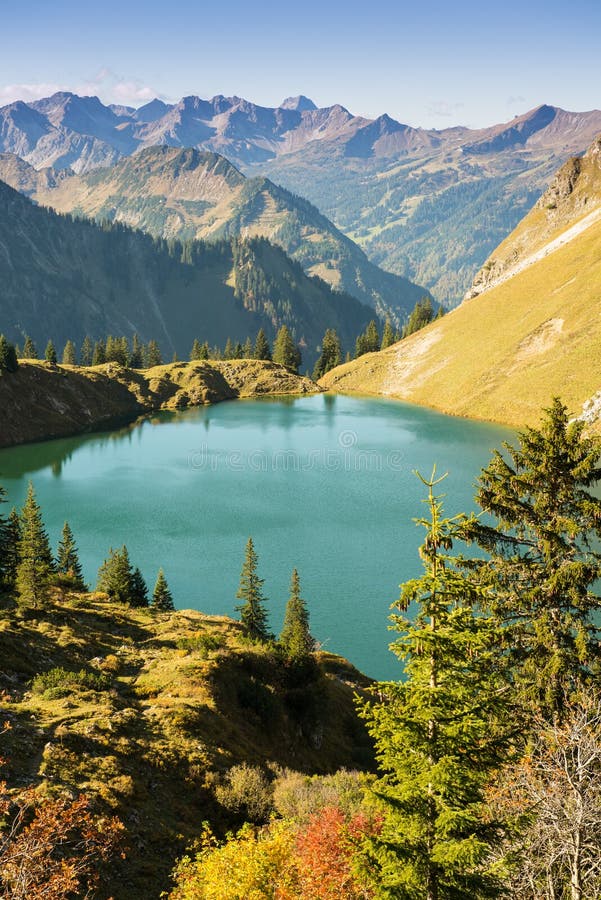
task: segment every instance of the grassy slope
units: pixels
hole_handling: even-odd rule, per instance
[[[307,378],[294,375],[284,368],[273,363],[254,360],[174,363],[143,371],[124,369],[113,363],[91,368],[56,366],[36,361],[22,361],[17,372],[0,376],[0,415],[3,423],[0,432],[0,447],[79,433],[129,421],[147,412],[159,409],[177,409],[241,397],[259,396],[267,394],[304,394],[316,391],[317,387]]]
[[[541,407],[555,395],[560,395],[574,414],[580,413],[582,404],[601,387],[600,323],[601,283],[601,222],[596,223],[578,238],[506,282],[469,301],[419,333],[385,351],[358,359],[331,372],[320,382],[324,388],[342,391],[382,394],[435,408],[448,413],[497,421],[517,426],[537,421]]]
[[[327,654],[319,654],[320,677],[305,689],[293,688],[272,650],[243,643],[239,624],[224,617],[207,617],[193,610],[159,615],[110,603],[103,595],[75,596],[69,599],[57,597],[42,613],[6,609],[0,613],[0,717],[9,721],[12,729],[3,737],[2,754],[8,760],[5,773],[10,785],[39,785],[41,792],[83,792],[121,817],[128,831],[128,859],[111,863],[108,891],[118,900],[155,900],[167,886],[168,874],[176,858],[208,818],[226,828],[229,816],[216,801],[211,789],[215,774],[241,761],[264,766],[268,761],[312,773],[371,766],[372,755],[366,734],[354,711],[353,692],[368,683],[346,660]],[[104,674],[111,682],[106,690],[77,689],[59,697],[56,692],[34,693],[29,688],[31,677],[56,667]],[[208,651],[180,648],[183,640],[210,634],[221,646]]]

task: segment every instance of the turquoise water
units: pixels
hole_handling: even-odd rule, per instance
[[[274,631],[280,631],[292,568],[297,567],[310,610],[313,634],[327,649],[344,655],[368,674],[382,679],[399,677],[399,664],[387,648],[392,636],[387,629],[390,603],[398,597],[398,583],[420,572],[417,550],[422,534],[411,519],[421,514],[424,490],[412,470],[429,474],[434,463],[449,474],[444,487],[447,513],[472,510],[475,479],[493,449],[510,436],[506,429],[449,417],[391,401],[319,395],[307,398],[231,402],[176,414],[163,414],[127,429],[0,451],[0,479],[13,503],[22,505],[28,480],[33,480],[53,546],[67,517],[76,535],[87,580],[92,584],[109,547],[127,544],[132,559],[153,587],[159,565],[163,565],[178,608],[197,608],[208,613],[234,614],[235,597],[245,544],[250,534],[255,541]]]

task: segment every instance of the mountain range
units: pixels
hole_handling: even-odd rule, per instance
[[[384,115],[372,120],[353,114],[340,105],[319,109],[306,97],[290,98],[276,108],[261,107],[242,98],[217,96],[208,101],[191,95],[172,105],[156,99],[140,108],[104,105],[96,98],[62,93],[27,104],[21,101],[0,108],[0,151],[15,153],[38,169],[50,167],[84,173],[101,166],[109,166],[141,149],[157,145],[194,148],[221,154],[248,175],[260,174],[312,202],[346,235],[361,245],[374,264],[428,287],[437,299],[452,304],[463,296],[480,266],[546,188],[557,167],[572,155],[582,153],[601,130],[601,111],[569,112],[545,104],[509,121],[480,130],[457,126],[440,130],[413,128]]]
[[[601,318],[601,139],[595,140],[584,156],[570,159],[560,169],[545,193],[519,225],[498,247],[475,278],[467,300],[431,325],[380,353],[368,355],[327,374],[322,385],[347,392],[376,393],[431,406],[448,413],[498,421],[515,426],[535,423],[554,396],[560,396],[573,416],[581,416],[598,430],[601,426]]]
[[[0,154],[0,179],[44,206],[101,221],[118,221],[158,237],[184,240],[197,239],[214,240],[236,237],[265,237],[281,246],[311,275],[317,275],[337,290],[347,292],[374,308],[382,318],[389,317],[399,326],[426,291],[397,275],[385,272],[370,262],[362,250],[344,235],[312,205],[261,176],[247,178],[223,157],[212,152],[157,146],[145,149],[110,166],[77,175],[70,169],[35,169],[21,157],[8,153]]]
[[[41,350],[50,337],[60,350],[68,338],[80,343],[86,334],[96,339],[112,334],[132,336],[135,331],[144,340],[157,339],[167,359],[174,353],[186,360],[194,337],[222,346],[228,338],[242,342],[263,327],[271,339],[280,325],[287,324],[303,349],[305,363],[311,366],[326,328],[337,328],[345,347],[353,347],[356,335],[366,327],[374,312],[350,295],[334,291],[322,280],[310,277],[278,247],[261,238],[210,243],[157,240],[118,223],[102,225],[45,210],[0,181],[0,282],[2,286],[0,332],[20,343],[26,333],[36,340]]]

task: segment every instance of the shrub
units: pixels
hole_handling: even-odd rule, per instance
[[[45,700],[56,699],[67,696],[77,690],[87,690],[100,691],[107,690],[110,686],[110,679],[103,675],[89,673],[82,669],[78,672],[69,671],[57,666],[47,672],[36,675],[31,682],[31,688],[33,693],[42,695]]]

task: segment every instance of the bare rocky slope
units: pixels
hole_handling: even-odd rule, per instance
[[[535,423],[554,395],[563,398],[573,416],[582,416],[595,430],[601,430],[601,215],[601,157],[599,141],[595,141],[583,158],[570,161],[561,169],[548,192],[491,257],[491,263],[475,281],[474,297],[418,333],[378,354],[371,354],[332,371],[320,382],[325,389],[381,394],[432,407],[448,413],[497,421],[516,426]]]
[[[91,368],[60,366],[34,361],[22,361],[16,373],[0,375],[0,448],[97,430],[129,422],[152,411],[163,409],[179,409],[243,397],[284,394],[307,394],[320,390],[313,382],[271,362],[249,360],[174,363],[142,371],[123,368],[114,363]]]

